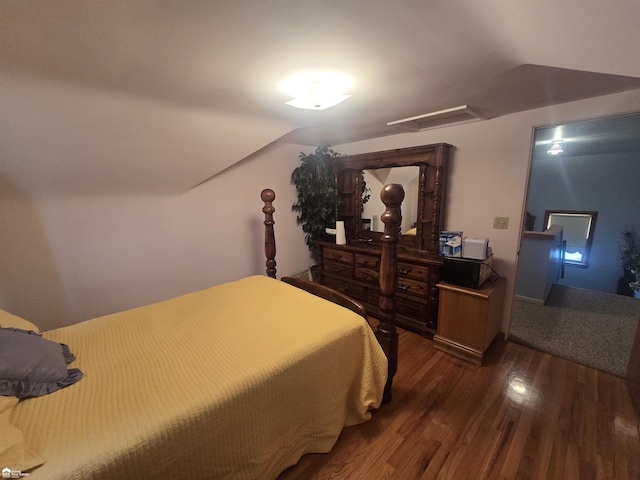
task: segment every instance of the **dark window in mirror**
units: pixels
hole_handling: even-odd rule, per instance
[[[578,211],[546,210],[544,225],[546,230],[552,225],[562,225],[563,229],[564,253],[564,264],[568,266],[589,267],[589,260],[597,216],[597,212],[591,211]]]

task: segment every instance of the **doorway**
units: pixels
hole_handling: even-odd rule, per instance
[[[523,233],[523,238],[539,236],[548,226],[543,223],[549,212],[592,212],[597,214],[597,227],[591,233],[588,264],[562,261],[563,274],[552,275],[542,297],[533,299],[522,286],[536,276],[523,271],[526,257],[522,241],[518,265],[516,294],[513,306],[510,338],[514,341],[624,377],[640,314],[640,301],[630,296],[618,294],[620,278],[624,275],[620,257],[621,234],[630,228],[640,232],[640,216],[637,209],[640,204],[640,117],[640,113],[535,128],[526,205],[527,227],[537,234]]]

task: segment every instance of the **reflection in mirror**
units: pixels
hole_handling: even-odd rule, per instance
[[[363,171],[363,175],[366,186],[371,195],[368,201],[364,204],[362,214],[362,228],[378,232],[384,232],[384,225],[380,218],[380,212],[384,212],[385,208],[378,194],[386,184],[395,183],[403,185],[405,196],[402,207],[402,213],[401,234],[416,234],[417,209],[418,205],[419,178],[420,166],[407,166],[403,167],[381,168]]]
[[[509,332],[510,339],[558,356],[620,376],[625,376],[640,312],[640,301],[632,297],[620,255],[621,233],[627,230],[640,230],[637,207],[640,203],[640,191],[637,180],[640,176],[640,114],[631,114],[536,128],[530,167],[525,219],[517,268],[516,289]],[[548,252],[554,252],[557,238],[547,229],[549,222],[545,217],[547,210],[554,212],[597,212],[597,231],[590,229],[589,268],[565,268],[563,277],[557,274]],[[549,149],[561,139],[564,150],[560,153]],[[545,288],[532,290],[536,280]],[[537,297],[532,291],[549,293]],[[537,253],[545,261],[535,261]],[[570,234],[563,232],[568,244]],[[576,242],[586,246],[583,238]],[[565,230],[564,220],[551,223],[562,223]],[[524,249],[531,244],[535,249]]]
[[[585,267],[589,267],[589,259],[594,230],[597,217],[597,212],[567,211],[547,210],[545,213],[545,223],[547,231],[553,225],[561,225],[563,229],[564,250],[563,261],[566,265]]]
[[[629,114],[535,129],[526,211],[535,218],[533,230],[540,232],[545,230],[545,214],[547,210],[561,211],[598,211],[597,231],[590,245],[589,268],[567,268],[562,285],[614,294],[618,293],[618,280],[624,274],[619,251],[621,232],[633,228],[640,231],[640,220],[637,214],[637,206],[640,202],[640,191],[637,180],[640,176],[640,114]],[[547,153],[553,140],[562,139],[565,145],[564,152],[554,156]]]

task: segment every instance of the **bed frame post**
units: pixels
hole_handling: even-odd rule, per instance
[[[384,232],[382,238],[382,249],[379,282],[381,293],[379,304],[381,313],[376,331],[376,335],[388,359],[388,377],[383,396],[383,402],[391,401],[391,390],[394,376],[397,370],[398,350],[398,336],[395,325],[396,302],[395,297],[398,281],[397,243],[399,238],[399,232],[401,221],[401,205],[405,195],[402,185],[396,184],[384,185],[380,197],[387,208],[380,218],[384,224]]]
[[[265,215],[264,226],[265,224],[265,240],[266,270],[267,276],[276,279],[276,263],[275,259],[276,251],[273,214],[276,211],[272,204],[275,198],[275,194],[273,190],[269,189],[264,189],[261,193],[261,198],[264,203],[264,206],[262,210]]]

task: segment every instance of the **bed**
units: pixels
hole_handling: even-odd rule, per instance
[[[0,398],[0,468],[4,477],[28,473],[33,479],[127,479],[176,477],[206,479],[273,479],[307,452],[329,452],[344,426],[365,422],[382,401],[389,401],[397,357],[397,336],[393,322],[393,274],[381,276],[383,314],[376,333],[370,328],[362,307],[341,294],[293,277],[276,280],[272,190],[263,191],[267,276],[252,276],[161,302],[37,334],[37,325],[0,311],[1,334],[38,344],[55,345],[56,358],[45,357],[48,363],[61,362],[67,379],[44,379],[20,384],[22,399],[4,393]],[[382,196],[390,202],[385,213],[390,229],[383,258],[385,271],[394,265],[400,198],[395,186]],[[28,393],[35,387],[56,390],[33,398]],[[14,344],[17,356],[25,349]],[[0,388],[8,382],[0,378]]]

